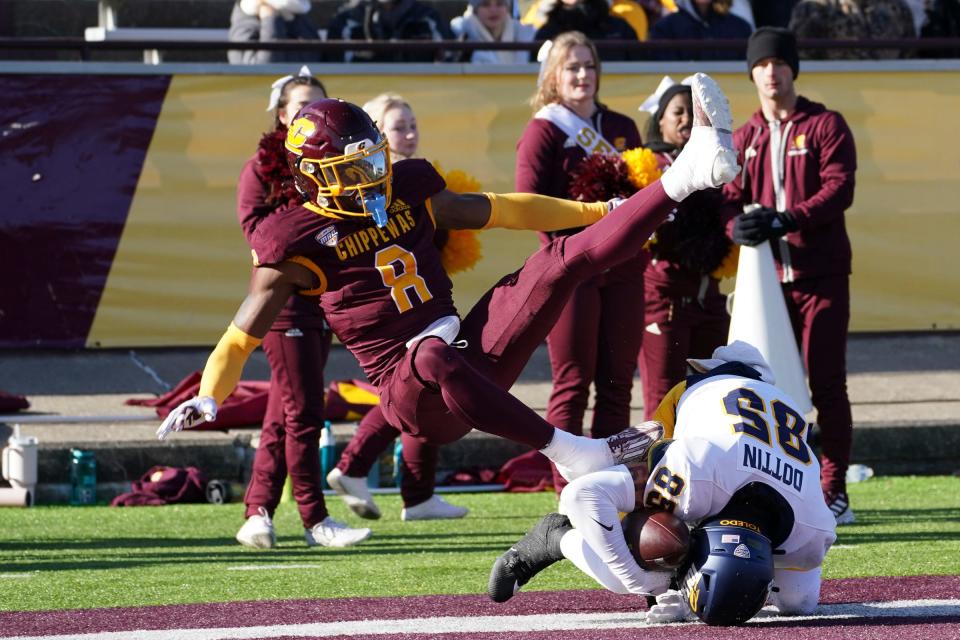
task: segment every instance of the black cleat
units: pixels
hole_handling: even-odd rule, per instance
[[[572,528],[568,517],[556,513],[545,515],[527,534],[496,560],[490,574],[487,593],[494,602],[506,602],[524,585],[539,572],[563,558],[560,546],[560,541],[564,533]]]

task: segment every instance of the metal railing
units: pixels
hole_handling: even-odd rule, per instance
[[[332,40],[325,41],[283,40],[267,42],[242,42],[195,40],[120,40],[88,41],[82,38],[0,38],[0,56],[6,51],[75,52],[80,60],[90,60],[93,53],[146,50],[181,51],[202,51],[253,50],[313,53],[327,55],[351,51],[398,54],[456,52],[468,53],[477,50],[537,51],[543,42],[403,41],[354,41]],[[663,41],[599,40],[594,42],[601,53],[612,50],[627,52],[639,60],[645,59],[656,60],[665,52],[729,51],[734,58],[741,57],[746,49],[746,40],[673,40]],[[906,52],[925,51],[951,51],[960,58],[960,38],[922,38],[886,39],[851,40],[803,39],[798,41],[799,49],[809,51],[836,50],[854,50],[875,51],[895,49]]]

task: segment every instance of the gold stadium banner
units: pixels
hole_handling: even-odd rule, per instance
[[[271,125],[264,108],[272,76],[172,75],[103,292],[85,344],[89,346],[161,346],[211,344],[219,337],[243,296],[250,270],[250,256],[239,230],[234,207],[236,180],[243,162],[253,154],[259,135]],[[954,112],[960,87],[960,73],[934,70],[868,71],[803,71],[797,81],[801,93],[843,114],[855,133],[859,160],[855,201],[846,219],[853,246],[852,331],[960,329],[960,271],[950,263],[960,223],[956,209],[960,200],[960,127],[950,125],[943,115]],[[321,75],[331,95],[361,103],[386,90],[400,93],[414,106],[421,132],[421,155],[449,169],[462,169],[479,180],[484,190],[512,191],[516,142],[532,113],[526,102],[536,77],[529,71],[522,73]],[[458,306],[463,314],[497,277],[520,265],[538,243],[533,233],[494,231],[481,234],[484,257],[474,270],[454,277]],[[621,66],[611,65],[601,80],[601,100],[614,109],[635,117],[642,129],[645,117],[636,108],[660,81],[661,73],[617,73]],[[756,107],[756,95],[744,72],[714,73],[730,97],[736,123],[741,124]]]

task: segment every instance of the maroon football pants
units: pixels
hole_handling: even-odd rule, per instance
[[[424,502],[433,496],[439,448],[412,437],[389,424],[379,405],[367,412],[361,421],[355,434],[342,454],[337,466],[345,475],[353,477],[363,477],[367,476],[380,455],[393,444],[394,440],[399,436],[402,444],[402,465],[400,491],[404,506],[408,508]]]
[[[252,474],[244,500],[246,507],[245,517],[258,514],[258,507],[263,507],[272,515],[280,501],[286,476],[290,476],[294,496],[304,527],[309,528],[326,518],[328,514],[320,484],[319,440],[324,418],[323,409],[323,371],[330,349],[331,333],[318,327],[289,331],[303,335],[289,335],[283,330],[268,330],[262,345],[271,369],[271,384],[259,444],[254,458]]]
[[[824,493],[834,493],[846,490],[845,474],[849,464],[852,445],[852,417],[846,382],[846,347],[850,312],[849,277],[844,275],[808,279],[782,285],[787,306],[808,374],[812,402],[817,411],[817,422],[820,432],[821,462],[821,484]]]
[[[601,220],[575,235],[557,238],[531,256],[520,270],[501,279],[473,308],[463,320],[457,342],[450,346],[438,339],[424,339],[410,349],[381,387],[381,405],[387,420],[411,435],[436,445],[457,440],[473,428],[541,449],[553,439],[554,427],[508,392],[537,346],[544,340],[576,287],[585,280],[638,255],[644,242],[675,206],[658,181],[633,196]]]
[[[593,438],[602,438],[616,434],[629,426],[631,393],[637,357],[643,337],[644,296],[643,275],[647,259],[643,256],[628,261],[598,276],[589,279],[576,287],[547,338],[552,374],[552,388],[546,415],[547,422],[559,429],[579,435],[583,434],[583,421],[588,402],[591,382],[595,390],[594,414],[590,431]],[[559,492],[566,483],[553,465],[554,488]]]
[[[639,360],[640,375],[643,387],[644,409],[645,419],[650,420],[664,396],[687,376],[687,358],[708,358],[716,348],[727,343],[730,319],[725,307],[725,296],[719,293],[717,282],[713,280],[708,287],[702,302],[695,298],[670,296],[661,287],[648,287],[645,295],[646,311],[645,322],[647,323]]]

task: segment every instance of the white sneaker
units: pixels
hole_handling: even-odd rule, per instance
[[[276,537],[274,527],[268,513],[264,507],[258,507],[259,515],[253,515],[248,518],[244,524],[236,534],[236,540],[245,546],[253,548],[264,549],[272,549],[276,544]]]
[[[403,508],[401,512],[401,520],[406,521],[421,520],[454,519],[462,518],[468,514],[469,509],[464,507],[454,505],[449,503],[437,495],[433,495],[431,498],[424,502],[409,508]]]
[[[343,474],[338,468],[334,467],[326,476],[327,482],[344,501],[347,506],[359,517],[367,519],[377,519],[381,518],[381,512],[374,502],[368,487],[366,478],[349,477]]]
[[[361,528],[357,529],[348,527],[345,523],[336,520],[329,516],[323,521],[304,531],[306,541],[309,546],[344,547],[355,545],[369,538],[372,532],[369,528]]]
[[[694,120],[690,139],[676,159],[661,178],[661,183],[668,196],[676,202],[680,202],[695,191],[722,186],[736,178],[740,169],[738,165],[732,138],[733,122],[727,99],[717,83],[706,74],[696,73],[691,84]]]

